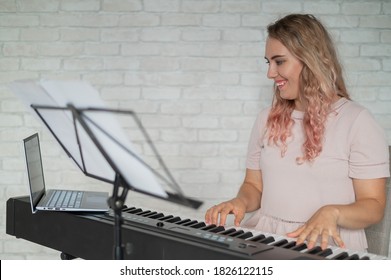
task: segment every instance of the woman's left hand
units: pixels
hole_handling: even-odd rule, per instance
[[[310,249],[314,247],[320,238],[319,242],[322,249],[326,249],[328,245],[329,237],[332,237],[335,243],[339,246],[343,248],[345,247],[343,240],[341,238],[337,229],[337,225],[339,210],[335,207],[331,205],[328,205],[321,208],[303,225],[296,230],[287,234],[287,236],[293,238],[297,238],[297,244],[300,244],[307,240],[307,247]]]

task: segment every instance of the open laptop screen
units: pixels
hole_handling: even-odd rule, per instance
[[[32,201],[35,207],[39,201],[45,193],[45,189],[43,169],[41,156],[38,135],[37,133],[32,135],[24,140],[24,146],[26,159],[28,176],[30,188],[30,193]]]

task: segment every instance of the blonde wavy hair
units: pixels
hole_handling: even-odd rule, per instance
[[[321,152],[326,120],[331,111],[331,106],[334,101],[336,95],[350,99],[343,77],[341,64],[339,63],[336,51],[331,37],[321,22],[312,15],[300,14],[291,14],[280,19],[267,27],[269,37],[279,40],[296,58],[302,62],[303,68],[300,75],[299,84],[300,88],[299,97],[304,109],[303,125],[305,136],[305,141],[302,146],[303,150],[303,155],[297,158],[297,163],[301,164],[307,161],[313,161]],[[294,121],[290,116],[295,108],[294,100],[288,100],[281,98],[279,90],[276,85],[274,88],[275,93],[272,107],[268,118],[267,125],[269,133],[269,144],[273,143],[281,148],[281,153],[283,157],[287,149],[287,140],[291,135],[291,131]]]

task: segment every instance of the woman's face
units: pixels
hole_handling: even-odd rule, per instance
[[[289,51],[279,40],[269,37],[268,37],[266,42],[265,57],[269,66],[267,74],[267,77],[274,80],[275,85],[279,90],[281,98],[295,101],[295,110],[303,110],[299,97],[300,81],[299,77],[302,70],[303,66],[302,62],[292,55]]]

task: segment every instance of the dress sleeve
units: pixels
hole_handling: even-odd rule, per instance
[[[249,141],[248,146],[246,162],[246,168],[254,170],[260,170],[260,160],[261,148],[263,144],[263,139],[266,129],[266,124],[267,118],[270,108],[269,108],[260,112],[257,117],[255,121],[251,132]]]
[[[363,109],[357,117],[351,129],[350,136],[351,140],[349,163],[349,175],[351,178],[362,179],[370,179],[388,177],[390,176],[389,163],[389,149],[384,130],[382,128],[376,121],[367,109]]]

